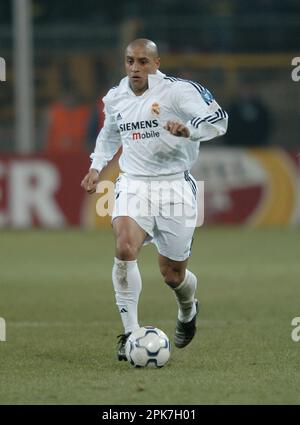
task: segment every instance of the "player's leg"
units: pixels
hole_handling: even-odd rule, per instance
[[[178,305],[178,315],[174,341],[176,346],[180,348],[184,347],[193,339],[196,329],[196,318],[198,311],[198,302],[195,298],[195,294],[197,286],[197,278],[192,272],[187,269],[188,260],[180,261],[174,261],[169,258],[159,254],[159,264],[160,270],[164,278],[166,284],[172,288]]]
[[[197,222],[197,211],[196,184],[187,173],[184,173],[184,178],[172,182],[163,193],[162,204],[162,215],[155,217],[156,228],[155,226],[154,243],[156,244],[159,254],[159,262],[160,270],[166,283],[173,289],[178,305],[178,315],[175,333],[174,342],[177,347],[185,347],[192,339],[196,330],[196,318],[198,310],[198,302],[195,298],[195,294],[197,285],[197,278],[191,271],[187,270],[187,265],[188,259],[191,254],[191,249],[195,227]]]
[[[118,356],[119,360],[126,360],[124,348],[126,340],[129,334],[139,327],[137,310],[139,297],[142,285],[140,273],[138,268],[137,259],[138,253],[143,244],[147,234],[134,220],[126,216],[120,216],[113,219],[113,227],[116,243],[116,249],[112,274],[113,285],[115,291],[116,303],[118,307],[124,328],[124,334],[120,335],[120,340],[118,352]]]
[[[187,267],[188,260],[182,261],[175,261],[159,254],[159,267],[166,283],[173,289],[178,305],[178,319],[185,323],[191,321],[196,313],[195,298],[195,294],[197,286],[197,278]]]
[[[116,244],[116,249],[115,253],[117,258],[124,261],[131,261],[136,260],[140,249],[142,246],[147,236],[146,232],[135,220],[128,216],[120,216],[115,218],[112,223]]]

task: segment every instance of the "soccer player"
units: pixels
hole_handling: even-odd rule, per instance
[[[207,89],[195,82],[169,77],[159,71],[160,61],[156,44],[148,39],[138,39],[131,42],[125,50],[125,67],[127,76],[120,81],[119,85],[111,89],[103,99],[105,116],[104,126],[97,137],[95,149],[91,156],[92,164],[81,185],[90,194],[94,193],[99,182],[99,174],[122,145],[123,150],[119,162],[121,173],[117,180],[115,190],[115,203],[112,215],[112,225],[115,236],[116,245],[112,276],[116,300],[125,332],[120,337],[117,354],[118,360],[126,360],[125,346],[128,336],[139,327],[137,312],[138,302],[142,284],[137,259],[141,246],[150,241],[157,246],[159,268],[165,282],[174,292],[178,306],[178,314],[174,339],[175,345],[180,348],[185,347],[193,339],[196,329],[196,319],[198,311],[198,302],[195,297],[197,278],[187,267],[197,218],[196,183],[189,171],[197,157],[200,143],[225,134],[227,127],[228,114],[221,108]],[[165,207],[174,205],[177,201],[187,207],[181,215],[168,212]],[[160,182],[167,183],[176,193],[176,202],[166,189],[168,185],[164,185],[162,190],[156,189]],[[134,208],[129,208],[128,204],[137,206],[139,202],[147,206],[151,205],[151,211]]]

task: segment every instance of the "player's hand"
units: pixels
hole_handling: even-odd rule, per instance
[[[164,128],[168,131],[173,135],[180,137],[183,137],[188,138],[190,135],[190,133],[188,129],[184,124],[174,121],[168,121],[164,127]]]
[[[90,169],[88,173],[84,178],[81,183],[81,187],[87,191],[87,193],[92,194],[96,192],[96,187],[100,180],[99,177],[99,172],[95,169]]]

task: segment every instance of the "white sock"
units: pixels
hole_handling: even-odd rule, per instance
[[[197,285],[197,278],[193,273],[186,269],[186,273],[184,281],[178,286],[174,288],[174,292],[178,306],[178,318],[180,321],[185,323],[191,321],[196,313],[196,308],[194,300],[195,300],[194,296],[196,291]]]
[[[112,273],[112,279],[115,292],[116,303],[120,313],[125,333],[132,332],[138,328],[139,328],[137,313],[138,301],[142,286],[141,278],[137,263],[137,260],[129,261],[124,261],[114,257],[114,263]]]

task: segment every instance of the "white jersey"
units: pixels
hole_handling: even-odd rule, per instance
[[[136,96],[130,88],[128,77],[123,78],[118,86],[111,89],[103,99],[104,104],[105,120],[104,125],[97,138],[95,149],[91,156],[92,162],[91,167],[99,171],[103,169],[122,145],[123,148],[119,161],[121,171],[130,176],[161,176],[179,173],[190,169],[198,156],[200,142],[210,140],[226,133],[228,117],[226,113],[213,98],[210,92],[202,86],[190,81],[169,77],[157,70],[156,74],[148,74],[148,89],[140,96]],[[176,121],[185,124],[190,132],[190,138],[178,137],[173,135],[163,127],[168,121]]]

